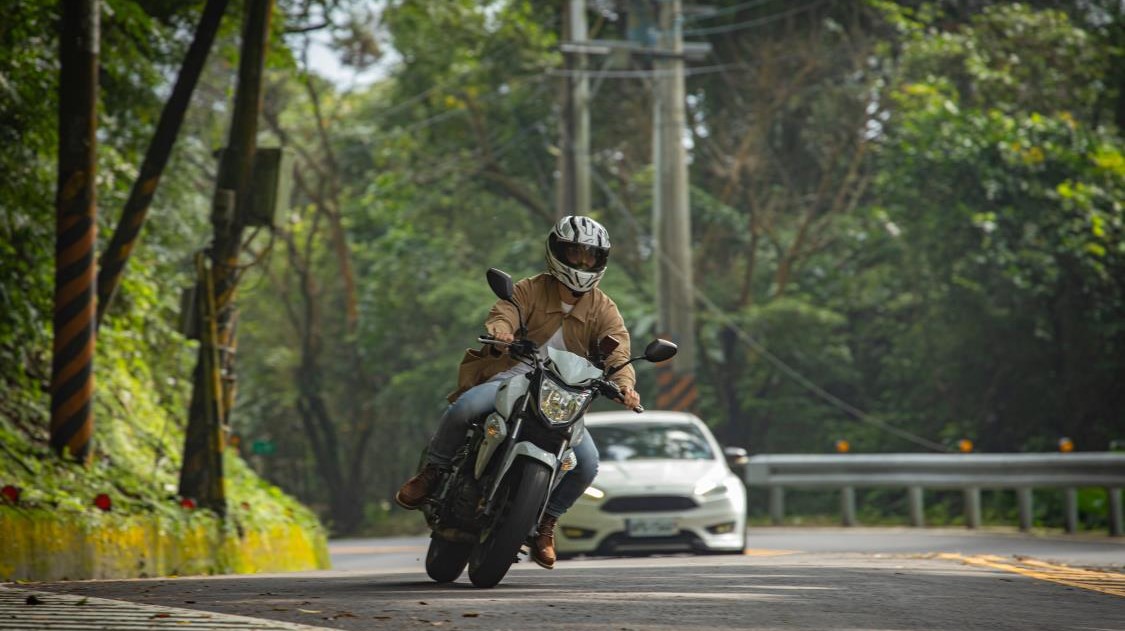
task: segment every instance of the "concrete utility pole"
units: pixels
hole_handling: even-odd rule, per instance
[[[88,460],[94,424],[92,406],[94,387],[93,363],[96,333],[96,269],[94,263],[96,239],[96,108],[98,89],[99,5],[96,0],[75,0],[62,3],[61,12],[58,129],[59,133],[56,206],[56,253],[53,325],[54,331],[51,388],[50,445],[59,453],[84,462]]]
[[[561,127],[560,134],[562,147],[559,159],[560,180],[558,191],[558,217],[572,214],[587,215],[590,209],[590,151],[589,80],[585,73],[587,66],[587,54],[580,51],[564,52],[566,75],[563,82]],[[588,41],[588,30],[586,10],[586,0],[567,0],[563,23],[563,41],[581,45]]]
[[[653,199],[657,262],[657,290],[660,330],[679,345],[679,353],[659,376],[658,406],[664,409],[690,410],[697,396],[694,381],[695,359],[694,291],[692,271],[691,232],[687,166],[684,139],[686,127],[685,96],[684,48],[682,36],[682,4],[680,0],[659,1],[658,21],[662,53],[654,58],[655,88],[653,149],[654,155],[654,176]]]
[[[193,388],[180,482],[180,495],[196,499],[200,506],[225,514],[226,505],[222,460],[226,428],[234,394],[233,361],[236,342],[234,324],[234,296],[238,278],[242,235],[250,205],[251,182],[256,151],[257,122],[261,111],[263,74],[273,0],[247,0],[245,4],[238,80],[228,144],[221,155],[211,219],[214,235],[209,254],[209,269],[200,264],[199,302],[202,306],[201,344],[193,381]]]

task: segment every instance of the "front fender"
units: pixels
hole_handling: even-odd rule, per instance
[[[520,441],[508,450],[492,482],[487,495],[487,501],[491,502],[502,480],[518,458],[523,457],[538,461],[547,466],[553,474],[557,467],[558,461],[555,455],[542,449],[528,441]]]

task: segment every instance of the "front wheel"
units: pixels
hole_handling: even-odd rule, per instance
[[[545,464],[536,461],[526,460],[510,470],[503,483],[501,502],[493,527],[487,537],[474,547],[469,558],[469,577],[474,586],[486,588],[495,586],[505,576],[532,527],[546,496],[552,472]]]
[[[427,574],[435,581],[441,583],[451,582],[457,579],[465,568],[473,548],[473,543],[450,541],[434,536],[431,540],[426,557],[425,566]]]

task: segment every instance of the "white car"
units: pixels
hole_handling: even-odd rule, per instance
[[[587,414],[585,422],[597,445],[600,457],[599,471],[591,487],[560,520],[556,535],[556,550],[563,557],[585,554],[619,555],[637,553],[710,552],[741,554],[746,546],[746,491],[741,479],[732,472],[723,451],[704,422],[690,413],[651,410],[640,415],[624,411]],[[745,449],[732,449],[728,455],[745,460]]]

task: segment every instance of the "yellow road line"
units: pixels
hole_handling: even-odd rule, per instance
[[[963,563],[1007,571],[1038,579],[1098,592],[1125,597],[1125,574],[1076,568],[1048,563],[1034,559],[1022,558],[1014,561],[993,555],[978,555],[968,556],[951,553],[942,553],[937,558],[959,561]]]
[[[764,557],[773,556],[777,556],[800,553],[801,551],[796,550],[766,549],[748,548],[744,550],[743,554],[747,556],[759,556]]]

